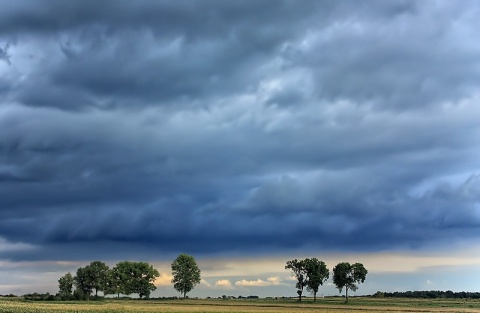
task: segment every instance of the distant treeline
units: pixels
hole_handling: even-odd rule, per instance
[[[427,299],[448,298],[461,298],[480,299],[480,292],[454,292],[449,290],[447,291],[441,291],[437,290],[437,291],[431,290],[433,291],[413,291],[397,292],[399,291],[393,292],[381,292],[379,291],[372,295],[374,297],[382,297],[405,298],[423,298]]]
[[[56,296],[47,292],[48,293],[40,293],[34,292],[36,293],[31,293],[23,295],[23,298],[26,300],[37,301],[58,301],[62,300],[60,296]]]

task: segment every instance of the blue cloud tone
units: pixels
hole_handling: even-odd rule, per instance
[[[479,47],[475,38],[480,25],[480,4],[475,1],[425,3],[416,1],[210,1],[51,1],[36,3],[29,1],[3,1],[0,13],[0,239],[31,248],[0,250],[0,259],[32,261],[41,260],[112,260],[132,258],[167,258],[184,251],[202,256],[276,254],[297,251],[372,251],[431,248],[480,239],[480,128]]]

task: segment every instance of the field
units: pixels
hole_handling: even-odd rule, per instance
[[[419,299],[385,299],[363,298],[352,298],[348,305],[344,304],[342,298],[319,299],[316,304],[311,301],[306,301],[299,303],[293,300],[181,300],[159,301],[111,300],[83,302],[27,302],[16,299],[14,300],[0,299],[0,313],[86,313],[155,312],[175,313],[190,312],[206,313],[233,312],[256,313],[265,312],[284,312],[313,313],[318,312],[331,313],[354,312],[360,313],[365,312],[386,312],[393,313],[416,312],[480,312],[480,300],[458,299],[425,300]]]

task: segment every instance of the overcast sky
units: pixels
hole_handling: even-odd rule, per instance
[[[480,5],[479,1],[207,1],[0,1],[0,261],[0,293],[21,292],[45,289],[56,292],[58,276],[96,259],[113,264],[124,259],[155,262],[164,269],[162,278],[168,280],[169,263],[182,251],[193,255],[205,264],[245,264],[262,260],[280,268],[260,273],[236,266],[236,274],[205,269],[212,277],[203,282],[198,295],[232,292],[297,295],[283,265],[288,258],[315,256],[320,259],[357,261],[383,265],[385,254],[423,259],[422,266],[444,266],[457,279],[430,289],[461,289],[462,265],[479,266],[480,212],[480,59]],[[398,289],[429,289],[427,270],[406,280]],[[394,290],[380,270],[371,267],[370,289]],[[423,256],[433,253],[441,260],[453,252],[460,258],[473,254],[467,263],[425,261]],[[37,284],[21,275],[26,272],[43,280]],[[420,271],[413,266],[404,271]]]

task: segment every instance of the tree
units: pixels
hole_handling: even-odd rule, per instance
[[[297,280],[296,286],[297,290],[297,293],[299,297],[299,301],[301,301],[303,290],[307,285],[308,279],[307,273],[306,264],[305,260],[299,260],[295,259],[293,260],[287,261],[286,264],[285,269],[289,269],[292,270],[292,275],[293,277],[294,275]]]
[[[107,281],[104,292],[106,294],[116,294],[118,299],[120,297],[120,293],[122,293],[122,279],[120,273],[120,272],[117,266],[114,266],[109,272]]]
[[[59,294],[62,300],[69,300],[73,297],[72,293],[73,289],[74,279],[71,273],[67,273],[58,280],[59,286]]]
[[[182,253],[173,261],[171,265],[173,278],[171,282],[174,284],[174,289],[183,294],[184,298],[186,298],[186,294],[192,290],[196,285],[200,283],[201,279],[201,272],[196,263],[194,258],[187,254]]]
[[[99,296],[98,295],[98,291],[104,291],[107,286],[109,275],[109,267],[104,263],[100,261],[94,261],[85,267],[85,269],[89,278],[92,289],[95,289],[95,297]]]
[[[116,292],[125,294],[138,293],[140,298],[144,297],[149,298],[150,292],[156,289],[154,282],[156,278],[160,276],[158,271],[150,264],[143,262],[122,261],[117,264],[115,268],[115,275],[119,275],[114,279],[118,279],[116,288]]]
[[[133,287],[134,287],[132,291],[139,294],[140,300],[142,297],[149,298],[151,291],[156,289],[154,282],[156,278],[160,276],[158,270],[154,269],[152,265],[144,262],[136,262],[136,272],[137,276],[135,277]]]
[[[74,277],[74,281],[76,286],[76,288],[80,291],[75,293],[78,295],[83,295],[84,299],[88,300],[92,292],[93,287],[91,283],[91,280],[89,274],[89,270],[85,267],[86,268],[81,268],[77,269],[76,276]]]
[[[359,263],[351,264],[347,262],[341,262],[334,267],[333,272],[333,281],[341,294],[343,288],[345,288],[346,303],[348,300],[348,290],[356,291],[358,289],[357,284],[364,282],[368,271],[364,268],[363,264]]]
[[[307,282],[306,286],[308,291],[313,292],[314,296],[314,303],[316,300],[316,295],[318,291],[320,285],[322,285],[329,277],[329,271],[326,265],[323,261],[320,261],[316,258],[307,259],[304,260],[307,278]]]

